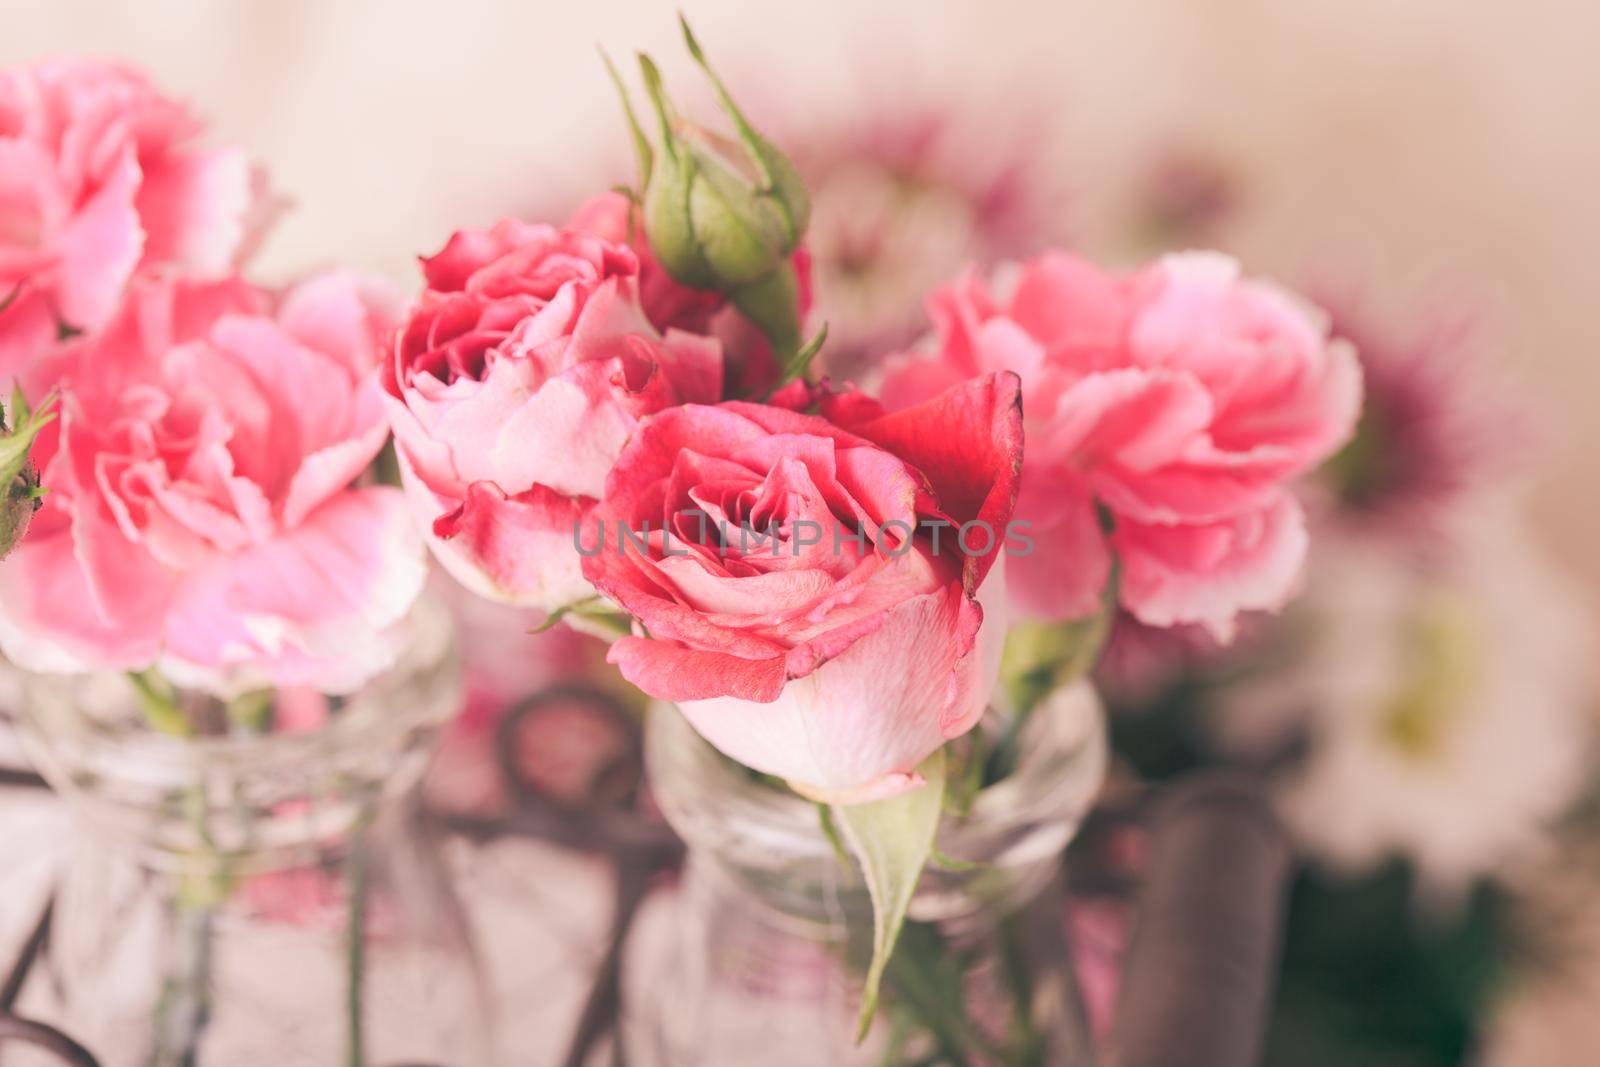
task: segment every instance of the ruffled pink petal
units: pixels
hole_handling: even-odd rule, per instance
[[[54,247],[59,258],[55,297],[59,314],[65,323],[79,330],[93,330],[103,325],[115,310],[123,288],[141,257],[145,237],[134,202],[140,180],[140,169],[131,154],[118,164],[112,174],[55,240]]]
[[[1085,618],[1100,609],[1102,593],[1110,573],[1111,556],[1092,498],[1079,486],[1056,483],[1046,477],[1036,477],[1030,463],[1026,465],[1018,503],[1015,535],[1008,543],[1005,556],[1012,607],[1020,616],[1056,621]]]
[[[147,163],[135,205],[145,232],[144,261],[177,264],[202,274],[223,274],[237,263],[254,226],[259,220],[259,180],[241,149],[230,148],[204,152],[166,152]]]
[[[322,448],[304,457],[292,478],[282,506],[281,521],[286,527],[295,527],[315,508],[351,483],[375,458],[388,438],[389,428],[379,414],[381,403],[376,385],[370,378],[358,403],[360,408],[372,412],[367,416],[358,416],[356,422],[367,427],[354,436]]]
[[[267,673],[278,684],[312,684],[344,690],[384,668],[395,647],[384,633],[404,616],[421,590],[427,574],[421,544],[400,493],[385,486],[344,492],[315,511],[298,527],[266,543],[187,576],[167,620],[166,653],[191,670],[223,675],[240,666]]]
[[[162,618],[172,591],[172,576],[132,549],[117,550],[120,536],[113,525],[84,523],[82,535],[107,541],[93,553],[97,560],[121,566],[121,581],[114,597],[107,597],[91,586],[75,547],[75,535],[59,527],[53,536],[36,521],[28,536],[0,568],[0,649],[7,658],[32,670],[78,672],[96,669],[135,670],[149,666],[160,651]]]
[[[344,365],[353,379],[365,377],[378,366],[382,348],[388,341],[400,316],[400,298],[389,286],[349,270],[334,270],[316,276],[293,287],[285,296],[275,318],[293,338]]]
[[[1161,526],[1119,521],[1112,540],[1122,565],[1122,602],[1141,622],[1158,627],[1200,622],[1221,641],[1231,640],[1236,613],[1248,610],[1278,610],[1293,594],[1309,543],[1302,508],[1292,497],[1284,493],[1273,503],[1260,511],[1215,524],[1194,526]]]
[[[15,298],[0,314],[0,394],[9,401],[13,385],[21,381],[31,401],[36,400],[49,388],[43,383],[43,390],[28,384],[43,356],[56,344],[57,325],[45,295],[36,291],[18,293]]]

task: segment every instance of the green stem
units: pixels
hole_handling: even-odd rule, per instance
[[[974,1053],[987,1063],[1005,1063],[1002,1052],[967,1015],[963,962],[932,924],[908,921],[903,927],[899,945],[886,970],[885,982],[892,992],[895,1004],[909,1015],[928,1034],[938,1052],[937,1061],[956,1067],[968,1067]]]
[[[181,738],[191,737],[194,733],[193,725],[178,705],[176,690],[152,668],[138,672],[128,672],[127,677],[137,692],[141,711],[149,725],[158,732]]]
[[[177,972],[166,977],[156,1011],[155,1047],[152,1053],[152,1062],[158,1067],[174,1064],[184,1067],[194,1067],[199,1061],[200,1038],[209,1022],[211,1010],[209,993],[214,915],[209,908],[194,909],[179,904],[178,917],[180,941],[183,952]]]
[[[363,1010],[366,955],[366,924],[368,868],[363,828],[358,829],[353,837],[349,861],[349,916],[346,934],[347,966],[346,1010],[347,1016],[347,1067],[364,1067],[366,1061],[364,1037],[364,1014]]]
[[[1013,1015],[1011,1033],[1014,1055],[1006,1061],[1018,1067],[1044,1067],[1044,1048],[1033,1019],[1033,1002],[1034,987],[1032,965],[1020,925],[1019,913],[1013,913],[1000,920],[996,933],[1002,969],[1005,975],[1006,984],[1013,995]]]

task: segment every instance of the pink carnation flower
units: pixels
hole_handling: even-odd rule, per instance
[[[1131,275],[1110,275],[1066,253],[1050,253],[1022,265],[1003,287],[970,275],[931,296],[935,351],[901,356],[890,366],[882,392],[891,409],[916,402],[968,377],[1012,369],[1023,378],[1027,444],[1017,517],[1032,523],[1033,552],[1010,552],[1013,603],[1024,615],[1067,620],[1093,613],[1117,559],[1122,605],[1145,624],[1201,623],[1226,640],[1240,610],[1278,608],[1291,593],[1307,548],[1302,508],[1286,487],[1291,479],[1323,460],[1348,437],[1360,406],[1360,372],[1351,349],[1328,339],[1324,322],[1287,294],[1265,283],[1242,280],[1234,262],[1214,253],[1169,256]]]
[[[62,60],[0,71],[0,304],[11,301],[0,314],[0,376],[9,376],[64,332],[96,331],[111,318],[135,269],[160,263],[213,277],[232,269],[265,219],[262,179],[237,148],[199,149],[191,143],[201,126],[185,107],[161,95],[135,70],[101,62]]]
[[[126,301],[100,334],[64,346],[52,369],[61,394],[60,421],[39,438],[35,453],[49,493],[25,540],[0,568],[0,646],[11,659],[38,670],[143,669],[156,663],[175,680],[225,693],[247,684],[306,685],[329,691],[350,690],[390,662],[398,650],[393,626],[408,610],[426,575],[420,546],[398,489],[353,486],[388,437],[375,375],[380,333],[393,318],[373,292],[346,273],[309,280],[278,299],[234,277],[210,283],[149,276],[131,284]]]

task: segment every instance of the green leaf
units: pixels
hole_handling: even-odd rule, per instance
[[[935,846],[930,852],[929,860],[933,865],[945,870],[956,872],[970,871],[985,866],[981,862],[961,860],[948,856]]]
[[[920,875],[931,854],[941,812],[945,781],[945,753],[941,747],[916,769],[927,784],[885,799],[863,804],[833,806],[833,815],[849,847],[861,865],[871,899],[874,923],[873,952],[863,988],[857,1042],[864,1040],[875,1014],[883,972],[892,954]]]
[[[817,803],[817,807],[820,825],[825,837],[832,847],[842,866],[848,870],[852,858],[843,840],[830,808],[827,804]]]

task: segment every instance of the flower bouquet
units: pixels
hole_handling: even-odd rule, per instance
[[[146,92],[116,73],[105,104],[86,89],[16,125],[42,87],[23,82],[0,127],[27,165],[1,267],[22,264],[0,316],[0,351],[26,397],[55,401],[12,413],[13,554],[0,567],[0,647],[29,671],[119,671],[146,728],[189,745],[277,726],[289,693],[311,692],[326,710],[416,657],[405,638],[423,576],[419,540],[463,586],[609,639],[609,659],[653,704],[646,755],[659,805],[690,846],[680,949],[644,965],[651,993],[625,1038],[637,1058],[662,1062],[1059,1063],[1078,1055],[1063,959],[1027,920],[1094,795],[1106,760],[1100,708],[1086,678],[1118,613],[1157,629],[1196,624],[1227,641],[1241,612],[1278,609],[1292,595],[1307,548],[1306,519],[1290,484],[1345,442],[1361,408],[1360,370],[1317,310],[1214,253],[1175,255],[1120,273],[1062,251],[969,271],[927,295],[928,331],[863,387],[812,373],[830,331],[811,317],[810,197],[789,157],[749,122],[685,25],[684,40],[722,107],[725,134],[683,116],[650,57],[639,57],[645,110],[612,68],[639,167],[633,186],[597,195],[561,225],[514,220],[457,232],[422,262],[424,289],[388,328],[390,308],[347,274],[268,294],[236,277],[232,258],[253,231],[256,183],[227,156],[184,155],[182,110],[124,115]],[[231,891],[254,821],[221,846],[210,815],[192,822],[170,849]],[[365,474],[384,443],[392,427],[399,490]],[[191,1058],[208,1015],[191,997],[179,1013]],[[172,804],[209,813],[215,783],[200,782]],[[359,997],[352,997],[349,1061],[362,1061]],[[63,137],[59,115],[79,116],[86,133]]]
[[[1097,706],[1082,680],[1119,609],[1156,628],[1198,623],[1226,640],[1240,611],[1279,608],[1292,594],[1308,543],[1303,512],[1288,484],[1343,444],[1361,407],[1359,367],[1314,308],[1213,254],[1174,255],[1129,273],[1108,272],[1063,251],[959,279],[929,295],[927,339],[895,356],[872,391],[811,376],[829,327],[809,325],[808,195],[786,155],[751,125],[685,26],[687,50],[709,79],[730,132],[717,135],[679,113],[653,60],[640,56],[644,118],[613,67],[639,166],[635,185],[590,200],[563,227],[512,220],[456,234],[422,265],[426,281],[381,372],[403,484],[439,560],[468,587],[610,638],[610,661],[657,704],[647,731],[650,772],[662,810],[691,845],[688,938],[630,1041],[637,1053],[667,1062],[744,1063],[791,1025],[796,1058],[1044,1062],[1064,1056],[1051,1008],[1011,968],[1027,939],[1003,922],[1037,893],[1092,797],[1105,756]],[[987,1000],[972,987],[977,974],[1001,975]],[[873,1025],[887,984],[888,1021]]]

